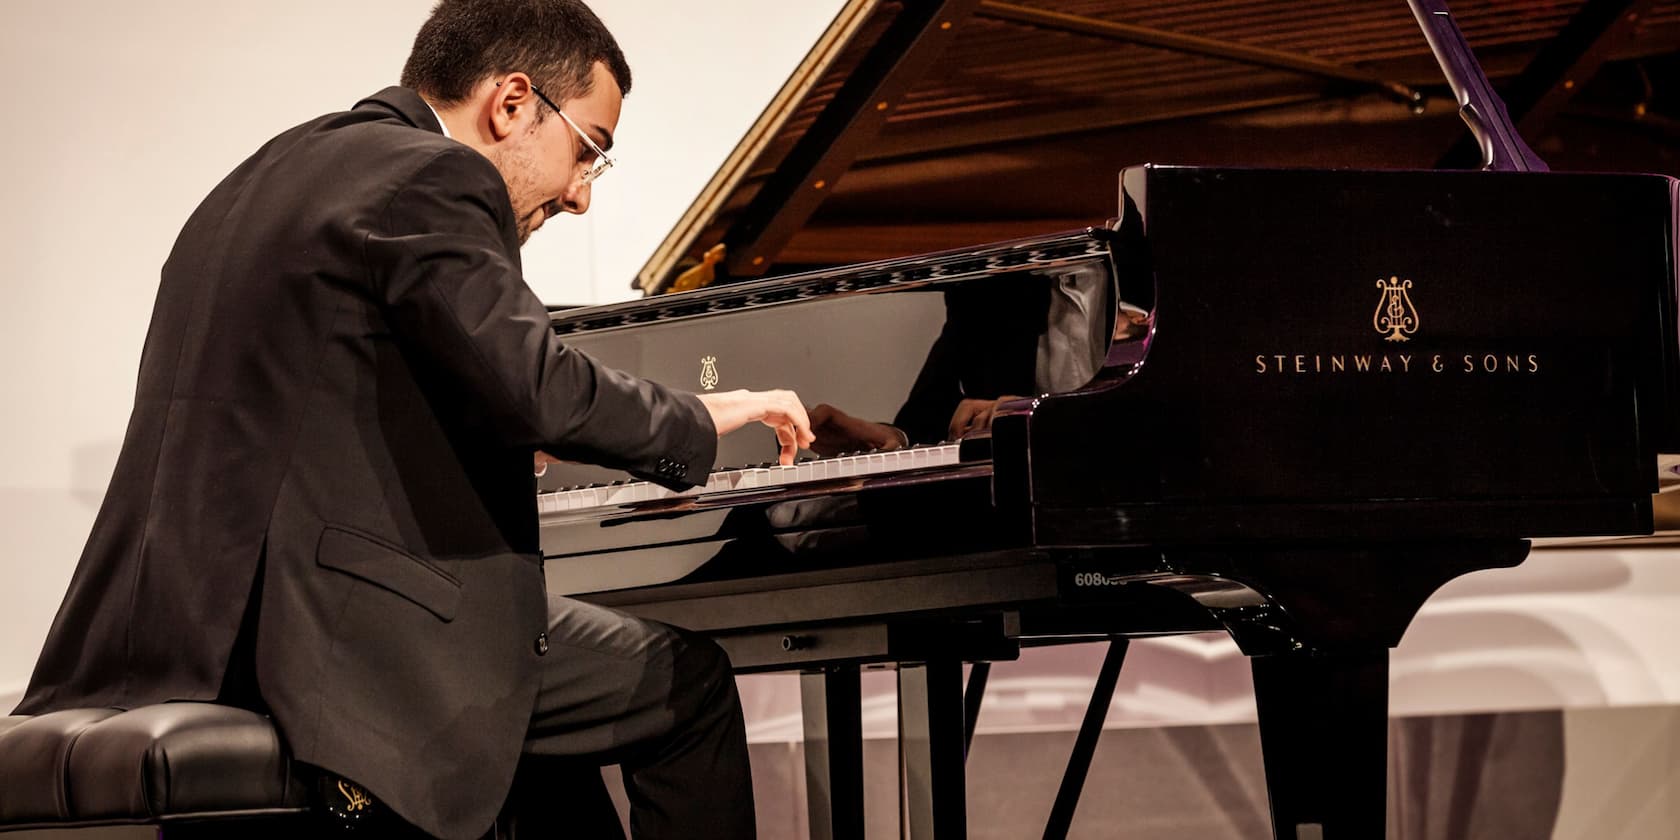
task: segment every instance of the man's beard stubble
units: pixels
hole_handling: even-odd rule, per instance
[[[534,231],[532,220],[535,213],[542,204],[533,196],[536,192],[533,157],[523,148],[497,152],[491,160],[503,177],[515,215],[517,237],[521,247],[526,243]]]

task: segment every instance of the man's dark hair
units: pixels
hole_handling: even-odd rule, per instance
[[[474,86],[487,77],[507,72],[525,72],[543,92],[558,102],[590,94],[594,62],[603,62],[625,95],[631,90],[631,72],[615,39],[594,13],[579,0],[440,0],[418,34],[399,81],[403,86],[423,93],[441,105],[456,104],[468,98]]]

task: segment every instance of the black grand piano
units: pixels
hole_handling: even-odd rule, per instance
[[[1112,214],[1071,230],[905,256],[759,278],[777,259],[898,102],[977,13],[1054,16],[1040,7],[911,1],[848,4],[787,89],[642,274],[644,300],[555,312],[554,327],[568,342],[609,363],[687,390],[793,387],[820,422],[815,450],[792,466],[775,465],[769,433],[729,436],[708,485],[684,493],[587,468],[557,467],[542,479],[538,498],[549,589],[714,635],[741,671],[801,669],[813,837],[863,836],[859,667],[897,665],[909,835],[918,839],[966,837],[963,761],[989,662],[1014,658],[1023,645],[1108,638],[1112,645],[1045,836],[1065,834],[1129,637],[1223,629],[1251,657],[1275,836],[1282,838],[1377,838],[1384,832],[1388,654],[1430,593],[1455,576],[1522,563],[1531,537],[1649,533],[1658,452],[1680,451],[1680,345],[1676,338],[1677,182],[1664,176],[1553,174],[1522,141],[1441,2],[1412,1],[1486,163],[1482,171],[1270,169],[1153,165],[1086,173],[1112,190]],[[1364,79],[1392,98],[1414,97],[1409,87]]]

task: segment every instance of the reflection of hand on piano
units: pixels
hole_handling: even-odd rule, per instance
[[[948,428],[948,439],[955,441],[967,435],[989,432],[996,406],[1004,401],[1020,399],[1020,397],[1006,395],[995,399],[980,399],[966,398],[960,401],[954,412]]]
[[[810,445],[811,450],[825,457],[831,457],[844,452],[869,451],[889,451],[901,449],[909,443],[905,433],[896,427],[855,417],[828,404],[820,404],[810,409],[811,427],[816,440]]]
[[[1150,313],[1130,304],[1121,303],[1118,308],[1117,316],[1115,320],[1112,340],[1116,342],[1145,337],[1150,326]]]
[[[784,467],[793,464],[799,449],[815,442],[807,412],[795,393],[787,390],[758,391],[736,390],[727,392],[715,392],[696,395],[707,409],[720,437],[753,422],[762,423],[775,431],[780,449],[780,462]]]

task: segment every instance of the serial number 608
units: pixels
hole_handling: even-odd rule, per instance
[[[1117,575],[1112,576],[1099,572],[1081,572],[1075,574],[1073,578],[1074,585],[1078,587],[1096,587],[1117,586],[1127,582],[1126,577]]]

